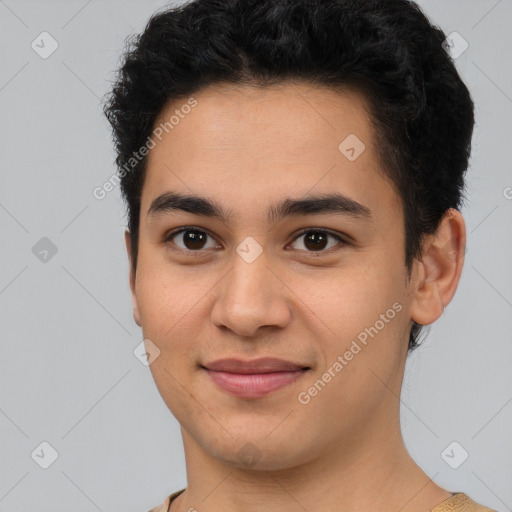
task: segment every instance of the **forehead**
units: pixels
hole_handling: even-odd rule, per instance
[[[364,97],[350,89],[336,91],[304,83],[292,83],[261,87],[219,84],[205,88],[190,99],[172,101],[165,106],[154,125],[161,133],[160,138],[152,136],[156,144],[150,151],[142,199],[143,216],[154,198],[167,191],[217,198],[229,205],[232,211],[263,219],[263,209],[266,218],[267,206],[283,197],[300,197],[310,193],[322,194],[340,192],[371,208],[394,209],[386,215],[396,215],[397,197],[388,179],[383,175],[374,142],[370,117]]]
[[[362,95],[348,88],[337,91],[304,83],[289,83],[263,87],[220,84],[207,87],[194,95],[196,106],[186,109],[187,100],[175,100],[167,103],[154,124],[162,126],[174,115],[186,110],[191,112],[174,117],[175,124],[171,131],[188,138],[186,150],[195,150],[194,155],[205,152],[216,153],[239,150],[246,155],[252,150],[260,153],[266,147],[275,159],[279,154],[290,157],[290,152],[304,158],[314,147],[329,151],[332,158],[339,152],[337,141],[341,142],[349,134],[356,134],[367,146],[372,146],[371,124],[366,102]]]

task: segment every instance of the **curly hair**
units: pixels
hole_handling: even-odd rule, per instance
[[[352,87],[366,98],[371,111],[371,123],[383,172],[391,181],[403,202],[405,239],[404,259],[410,280],[413,259],[421,257],[423,237],[435,233],[444,214],[451,208],[459,209],[465,199],[465,174],[470,156],[474,117],[473,101],[443,44],[447,36],[440,28],[432,24],[417,4],[409,0],[194,0],[154,13],[142,33],[127,38],[122,63],[103,109],[112,127],[120,177],[121,191],[127,207],[128,226],[132,239],[132,270],[136,270],[141,197],[147,158],[138,159],[130,172],[125,171],[127,162],[153,131],[156,119],[168,101],[185,99],[208,85],[223,83],[265,86],[299,80],[336,90]],[[417,347],[422,326],[413,322],[409,338],[409,351]]]

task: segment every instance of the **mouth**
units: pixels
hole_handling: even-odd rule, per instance
[[[262,358],[257,360],[247,361],[236,359],[222,359],[202,366],[202,368],[219,388],[232,395],[242,398],[260,398],[278,390],[295,382],[308,372],[311,367],[275,358]]]

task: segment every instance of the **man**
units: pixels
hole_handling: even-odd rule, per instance
[[[417,346],[421,327],[437,320],[456,292],[464,261],[466,233],[460,210],[474,122],[472,98],[443,47],[445,34],[430,23],[415,3],[404,0],[213,0],[199,0],[155,14],[127,54],[105,112],[114,129],[122,191],[128,206],[127,246],[135,322],[142,327],[151,371],[161,396],[181,425],[187,468],[188,488],[174,493],[152,511],[364,511],[487,510],[462,493],[451,492],[435,484],[411,458],[400,435],[399,398],[407,354]]]

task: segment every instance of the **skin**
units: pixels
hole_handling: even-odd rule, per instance
[[[425,240],[422,260],[415,260],[410,282],[407,278],[404,260],[404,218],[399,196],[381,171],[364,99],[354,91],[330,91],[299,82],[263,88],[221,85],[207,87],[194,96],[198,104],[150,152],[141,201],[141,218],[137,267],[130,276],[135,321],[161,352],[149,367],[162,398],[182,427],[188,483],[187,490],[172,503],[171,512],[198,511],[288,512],[321,510],[409,512],[431,510],[452,493],[434,484],[407,453],[399,426],[399,399],[412,320],[427,326],[440,317],[456,291],[464,262],[465,223],[458,210],[448,210],[436,234]],[[253,359],[265,356],[280,357],[312,368],[297,381],[265,397],[254,399],[233,397],[217,387],[199,365],[226,357]],[[267,220],[267,209],[278,200],[334,192],[344,194],[371,209],[371,221],[330,213],[291,216],[274,223]],[[228,222],[177,210],[153,215],[147,213],[152,200],[167,191],[198,195],[216,200],[233,213]],[[299,403],[298,394],[309,389],[367,327],[372,326],[396,302],[403,307],[308,404]],[[354,240],[345,246],[332,237],[316,258],[299,229],[322,228]],[[192,226],[209,234],[202,249],[196,249],[180,234],[164,242],[166,232],[185,226]],[[349,161],[337,147],[350,134],[355,134],[367,147],[355,161]],[[246,237],[254,237],[264,252],[250,264],[235,251]],[[259,459],[250,467],[238,454],[248,442]],[[167,104],[156,124],[169,118],[185,101]],[[126,232],[126,247],[130,257],[130,233]]]

